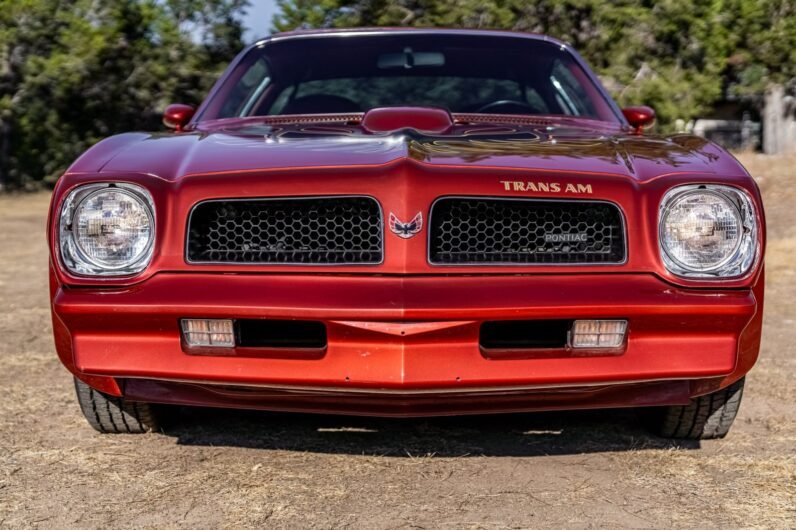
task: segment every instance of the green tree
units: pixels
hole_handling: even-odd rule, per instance
[[[734,0],[731,4],[732,21],[731,51],[727,59],[726,81],[729,94],[759,102],[762,94],[773,83],[793,86],[796,81],[796,4],[791,0]]]
[[[283,31],[299,27],[416,26],[478,27],[545,33],[571,43],[595,69],[620,104],[645,103],[656,108],[661,124],[665,127],[678,118],[687,120],[705,114],[719,100],[728,96],[759,97],[770,82],[781,83],[796,77],[796,4],[791,0],[556,0],[533,2],[524,0],[327,0],[316,2],[304,0],[280,0],[281,14],[274,19],[274,28]]]
[[[123,131],[159,128],[159,113],[171,101],[198,103],[219,72],[242,46],[242,27],[240,16],[247,4],[246,0],[0,0],[0,183],[15,187],[28,187],[39,180],[54,180],[79,153],[103,137]]]

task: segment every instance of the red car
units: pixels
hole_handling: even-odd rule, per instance
[[[410,29],[370,29],[279,34],[256,43],[239,54],[199,108],[170,105],[163,120],[174,132],[121,134],[100,142],[80,157],[60,179],[53,195],[49,225],[51,297],[55,340],[60,360],[75,377],[78,400],[89,423],[101,432],[140,432],[157,428],[154,403],[387,416],[420,416],[611,407],[639,407],[664,436],[702,439],[725,436],[737,412],[746,375],[759,355],[763,301],[764,213],[758,188],[745,169],[721,147],[694,135],[644,135],[655,114],[647,107],[618,108],[580,57],[567,45],[545,36],[489,31]]]

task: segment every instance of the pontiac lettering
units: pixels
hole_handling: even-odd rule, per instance
[[[544,242],[553,242],[557,243],[562,242],[584,242],[588,240],[588,237],[586,233],[548,233],[544,235]]]

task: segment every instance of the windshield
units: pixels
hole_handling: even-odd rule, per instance
[[[617,115],[603,94],[571,54],[559,45],[541,40],[489,35],[396,32],[373,35],[327,35],[277,39],[249,51],[228,75],[203,111],[201,119],[210,119],[272,115],[356,113],[378,107],[399,106],[428,106],[444,108],[453,113],[471,113],[575,116],[617,122]]]

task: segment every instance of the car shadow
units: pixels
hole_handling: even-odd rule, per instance
[[[176,438],[177,444],[201,446],[230,446],[269,450],[287,450],[334,454],[373,455],[396,457],[536,456],[628,451],[650,448],[699,449],[699,441],[676,441],[651,435],[644,427],[640,416],[636,411],[628,409],[451,417],[447,418],[395,419],[280,413],[200,408],[174,408],[163,433]]]

